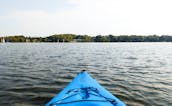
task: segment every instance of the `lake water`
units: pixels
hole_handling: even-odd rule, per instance
[[[10,43],[2,44],[1,42],[0,47],[0,106],[43,106],[47,102],[57,93],[61,90],[75,77],[77,73],[84,69],[88,70],[89,74],[114,95],[115,95],[129,106],[172,106],[172,43]]]

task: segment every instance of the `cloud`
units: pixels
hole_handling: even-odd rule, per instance
[[[68,3],[69,8],[62,8],[61,6],[59,11],[58,7],[52,11],[46,11],[47,6],[42,9],[18,9],[14,10],[6,15],[0,16],[0,23],[2,23],[0,26],[0,33],[4,35],[12,34],[10,35],[19,34],[37,36],[43,36],[52,34],[57,33],[64,33],[87,34],[93,35],[102,34],[118,34],[116,35],[123,34],[172,34],[172,32],[170,28],[172,24],[170,11],[172,8],[170,5],[170,0],[78,0],[68,0],[67,5]],[[57,0],[56,4],[60,1]]]

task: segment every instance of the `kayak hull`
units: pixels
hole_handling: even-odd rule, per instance
[[[86,71],[78,73],[78,74],[63,90],[47,103],[45,106],[126,106],[123,102],[116,97],[114,96],[104,88],[95,81]]]

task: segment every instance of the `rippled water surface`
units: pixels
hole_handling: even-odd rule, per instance
[[[0,44],[0,106],[43,106],[47,102],[57,93],[65,87],[77,73],[83,69],[87,69],[91,76],[99,82],[103,86],[123,101],[129,106],[172,106],[172,43],[7,43],[5,44]]]

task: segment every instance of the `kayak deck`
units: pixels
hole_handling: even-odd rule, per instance
[[[78,75],[70,82],[68,86],[67,86],[58,94],[45,105],[46,106],[126,106],[125,104],[116,97],[114,96],[100,85],[91,77],[89,75],[87,72],[83,71],[83,72],[78,73]]]

